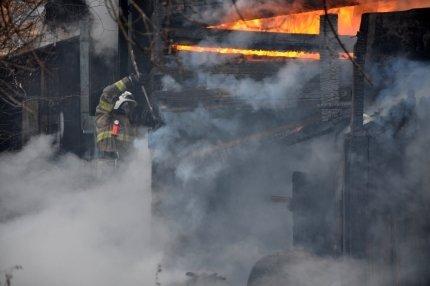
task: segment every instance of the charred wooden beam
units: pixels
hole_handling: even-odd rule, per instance
[[[173,112],[180,112],[194,109],[199,106],[203,106],[207,109],[252,109],[252,106],[245,99],[232,96],[226,90],[216,89],[192,88],[194,89],[185,89],[178,91],[157,91],[153,93],[154,98],[156,98],[159,104],[161,109]],[[276,100],[278,107],[287,109],[290,108],[310,109],[317,110],[319,107],[319,98],[313,98],[305,97],[307,98],[286,99],[288,98]],[[264,104],[264,99],[262,99],[261,104]]]
[[[285,62],[281,60],[255,61],[249,60],[244,60],[236,57],[228,61],[207,67],[203,67],[198,71],[202,71],[213,74],[233,74],[240,77],[241,75],[246,76],[251,76],[256,75],[263,76],[271,76],[277,73],[281,68],[285,67]],[[178,64],[178,59],[176,55],[165,55],[164,59],[168,66],[163,68],[162,75],[167,74],[175,78],[183,79],[195,75],[196,70],[191,70],[190,67],[182,66]]]
[[[321,61],[320,70],[320,79],[321,101],[322,105],[331,105],[336,106],[339,102],[340,97],[339,90],[340,69],[339,64],[339,56],[336,48],[340,47],[335,37],[336,32],[337,35],[338,19],[338,14],[329,14],[320,17],[320,24],[321,46],[320,57]],[[339,111],[335,108],[321,108],[322,121],[327,121],[339,117]],[[330,22],[333,27],[335,32],[330,29]]]
[[[237,21],[243,19],[248,20],[260,18],[266,18],[278,16],[318,10],[324,10],[323,1],[319,0],[303,0],[298,2],[294,0],[253,0],[241,1],[234,8],[233,2],[229,4],[224,1],[216,0],[173,0],[169,2],[170,13],[170,18],[174,23],[177,17],[181,21],[188,19],[196,22],[210,24],[217,24],[221,21]],[[335,8],[345,6],[357,5],[360,2],[356,0],[327,0],[327,4],[328,8]]]
[[[194,88],[192,89],[184,89],[180,91],[160,91],[154,92],[154,96],[157,100],[161,109],[173,112],[180,112],[194,109],[200,105],[208,109],[233,108],[245,108],[245,103],[231,96],[225,90],[214,89]]]
[[[253,0],[255,1],[243,1],[247,4],[237,6],[241,10],[241,15],[239,16],[235,9],[231,9],[226,18],[234,21],[241,20],[242,16],[245,20],[250,19],[265,18],[298,13],[320,10],[324,10],[324,1],[318,0],[306,0],[298,1],[292,0],[288,1],[282,0],[269,0],[259,1]],[[360,2],[356,0],[328,0],[326,1],[328,9],[346,6],[356,5]]]
[[[275,75],[281,68],[285,66],[285,62],[283,61],[243,61],[241,62],[226,63],[219,65],[213,66],[205,69],[206,72],[213,74],[231,74],[237,77],[241,77],[242,76],[247,77],[258,78],[262,78]]]
[[[192,45],[213,46],[231,48],[241,48],[261,50],[288,50],[312,52],[318,52],[321,48],[321,39],[319,35],[303,34],[272,33],[268,32],[240,31],[220,30],[216,29],[198,28],[191,29],[170,29],[169,33],[169,37],[173,43],[185,44]],[[352,51],[355,39],[351,37],[340,36],[348,50]],[[340,47],[336,46],[337,50],[341,51]]]

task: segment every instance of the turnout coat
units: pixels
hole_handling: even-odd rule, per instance
[[[120,95],[125,91],[131,87],[131,83],[130,78],[126,77],[121,80],[104,88],[104,89],[97,107],[95,116],[96,118],[97,147],[101,154],[106,153],[116,153],[117,156],[123,156],[127,154],[132,145],[132,142],[137,135],[137,129],[131,122],[129,117],[114,110],[115,103]],[[112,131],[115,120],[119,120],[120,131],[118,135],[113,134]]]

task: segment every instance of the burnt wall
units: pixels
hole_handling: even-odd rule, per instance
[[[359,38],[363,44],[360,48],[361,52],[355,51],[363,56],[362,63],[367,73],[371,73],[371,79],[374,86],[369,86],[363,79],[359,79],[365,83],[362,88],[366,89],[365,93],[364,104],[367,105],[372,104],[381,90],[393,84],[390,80],[390,76],[391,70],[386,68],[388,62],[400,58],[416,61],[422,61],[426,62],[430,61],[430,8],[426,9],[417,9],[399,12],[381,13],[374,13],[364,14],[362,20],[359,34]]]
[[[415,97],[416,83],[401,74],[414,72],[405,63],[413,61],[415,68],[429,62],[430,8],[410,11],[364,15],[355,49],[356,58],[362,69],[354,68],[353,109],[351,125],[352,133],[346,138],[345,159],[343,230],[343,241],[344,253],[367,261],[373,269],[384,269],[388,271],[387,284],[396,285],[429,285],[428,253],[429,244],[425,239],[428,235],[428,213],[425,209],[429,203],[428,198],[423,197],[427,189],[424,177],[418,167],[410,163],[418,159],[407,152],[414,148],[419,151],[419,157],[426,157],[418,142],[425,140],[427,115],[428,111],[428,99]],[[380,112],[373,113],[370,121],[363,125],[363,112],[370,111],[375,103],[379,104]],[[366,278],[368,285],[370,280],[381,279],[382,273],[369,272]],[[407,88],[402,90],[395,87],[402,80]],[[383,96],[392,105],[383,105],[379,99]],[[372,85],[367,82],[361,70],[364,70]],[[417,115],[418,108],[422,109],[421,120]],[[397,64],[398,69],[392,69],[393,62]]]
[[[405,57],[414,60],[430,60],[430,8],[428,9],[417,9],[403,12],[381,13],[373,13],[363,15],[362,26],[369,25],[368,41],[369,40],[367,57],[370,62],[381,62],[386,60],[391,57]]]
[[[2,79],[11,87],[16,86],[20,106],[14,107],[6,102],[1,103],[2,112],[1,116],[5,125],[0,128],[4,139],[1,144],[1,151],[18,149],[28,141],[30,137],[39,134],[50,134],[57,135],[57,141],[66,150],[78,153],[79,137],[78,129],[79,125],[79,57],[78,42],[75,38],[60,42],[55,45],[49,45],[40,49],[18,55],[10,59],[11,63],[26,65],[28,69],[16,70],[10,70],[10,75],[2,74]],[[60,130],[62,129],[63,137],[60,142]]]
[[[20,133],[21,127],[21,109],[10,105],[11,104],[1,101],[0,104],[0,122],[1,120],[0,129],[0,152],[8,150],[15,150],[21,147],[21,143]]]

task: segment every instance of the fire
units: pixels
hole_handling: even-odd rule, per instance
[[[241,20],[233,22],[228,22],[208,28],[218,29],[251,31],[300,34],[319,34],[320,30],[320,16],[325,14],[324,10],[314,10],[316,11],[305,12],[267,18],[248,20]],[[412,9],[430,7],[430,0],[358,0],[359,4],[350,6],[346,6],[329,9],[329,13],[338,15],[338,29],[340,35],[354,35],[358,32],[363,14],[376,12],[380,13],[387,12],[402,11]],[[311,60],[319,60],[321,54],[298,51],[253,50],[237,48],[211,47],[192,45],[175,44],[171,47],[179,52],[215,53],[219,54],[236,55],[241,55],[250,58],[258,57],[275,58],[289,58]],[[344,53],[339,53],[339,59],[346,59],[349,57]]]
[[[312,53],[297,51],[286,51],[264,50],[253,50],[237,48],[210,47],[199,46],[193,45],[188,45],[176,44],[171,47],[178,52],[186,52],[209,53],[223,54],[236,55],[240,55],[248,57],[260,57],[283,58],[293,58],[311,60],[319,60],[320,58],[319,53]]]
[[[264,50],[253,50],[237,48],[210,47],[191,45],[175,44],[171,46],[175,51],[182,52],[207,53],[211,53],[233,55],[241,55],[247,57],[253,57],[286,58],[301,59],[308,60],[320,60],[320,53],[314,53],[298,51],[286,51]],[[339,59],[346,59],[349,57],[344,53],[339,53]],[[353,56],[352,52],[350,55]]]
[[[313,34],[319,34],[320,16],[324,14],[323,9],[314,11],[274,17],[250,20],[243,21],[243,20],[213,26],[210,28],[233,30],[258,31],[282,33]],[[430,0],[361,0],[359,5],[351,6],[329,9],[329,13],[333,13],[338,14],[338,24],[339,34],[344,35],[355,35],[359,29],[362,14],[374,12],[388,12],[401,11],[418,8],[430,7]]]

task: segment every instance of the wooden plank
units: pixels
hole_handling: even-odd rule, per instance
[[[191,89],[184,89],[180,91],[157,91],[152,94],[159,104],[161,109],[173,112],[181,112],[191,110],[199,106],[200,105],[207,109],[252,109],[252,107],[247,100],[230,95],[227,91],[219,89],[212,89],[195,88]],[[320,101],[319,98],[307,98],[290,99],[286,98],[277,100],[277,104],[279,108],[297,108],[297,107],[310,109],[308,108],[318,109]],[[263,98],[261,103],[263,104],[266,99]]]

